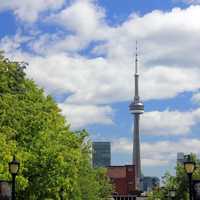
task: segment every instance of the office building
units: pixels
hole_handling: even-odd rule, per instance
[[[111,164],[111,146],[110,142],[93,142],[92,147],[92,159],[93,167],[103,167],[110,166]]]
[[[160,181],[158,177],[154,177],[146,176],[142,178],[142,189],[144,192],[148,192],[153,190],[153,188],[158,187],[159,187],[160,183]]]
[[[178,152],[177,155],[177,164],[183,164],[185,159],[185,156],[183,152]]]

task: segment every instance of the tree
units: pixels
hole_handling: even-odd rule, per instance
[[[102,197],[99,191],[103,190],[98,176],[102,175],[105,176],[105,172],[98,172],[90,167],[90,146],[86,139],[88,135],[86,131],[75,132],[71,131],[69,125],[61,114],[59,109],[53,99],[49,96],[45,96],[43,90],[39,88],[32,80],[27,79],[24,70],[27,64],[23,63],[13,62],[0,55],[0,179],[11,179],[10,175],[8,171],[8,162],[12,159],[12,155],[16,155],[17,159],[20,160],[20,171],[17,177],[17,197],[21,200],[35,200],[60,199],[59,196],[60,189],[63,188],[64,190],[65,199],[75,200],[84,199],[88,195],[93,195],[93,200]],[[85,181],[98,187],[94,192],[88,190],[87,184],[81,184]],[[105,180],[105,190],[110,184]]]

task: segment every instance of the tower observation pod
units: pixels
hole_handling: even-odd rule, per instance
[[[134,77],[135,83],[135,89],[134,98],[132,102],[130,103],[129,108],[130,112],[134,115],[134,120],[133,139],[133,165],[135,165],[135,183],[136,189],[137,191],[141,191],[141,167],[140,148],[140,136],[139,131],[140,133],[139,127],[140,115],[144,113],[144,105],[139,96],[139,82],[138,63],[137,45],[137,41],[136,43],[136,47],[135,64],[135,73]]]

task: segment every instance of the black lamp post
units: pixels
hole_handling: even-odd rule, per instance
[[[169,195],[172,200],[174,200],[176,195],[176,190],[175,189],[171,189],[170,191],[169,189]]]
[[[15,156],[14,154],[13,159],[10,163],[9,161],[9,172],[11,173],[12,177],[12,200],[15,200],[16,199],[15,192],[15,179],[17,174],[19,170],[20,163],[16,160]]]
[[[193,199],[192,196],[193,196],[192,193],[192,175],[195,169],[195,164],[191,159],[190,154],[187,159],[184,163],[184,167],[189,179],[189,196],[190,198],[188,199],[192,200]]]
[[[60,200],[64,200],[64,189],[65,188],[61,187],[60,192]]]

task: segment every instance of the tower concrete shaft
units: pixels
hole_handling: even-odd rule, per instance
[[[136,190],[140,191],[141,189],[141,167],[140,148],[140,140],[139,127],[140,115],[143,114],[144,110],[144,106],[142,101],[140,100],[139,93],[139,81],[138,64],[137,47],[136,47],[135,66],[135,77],[134,75],[135,81],[135,90],[134,99],[131,103],[129,107],[130,111],[134,116],[134,122],[133,141],[133,165],[135,165],[135,180]]]
[[[140,150],[140,141],[139,128],[139,124],[140,116],[139,114],[135,114],[134,119],[134,129],[133,138],[134,136],[133,141],[133,165],[135,165],[135,181],[136,189],[140,191],[141,183],[141,167]]]

